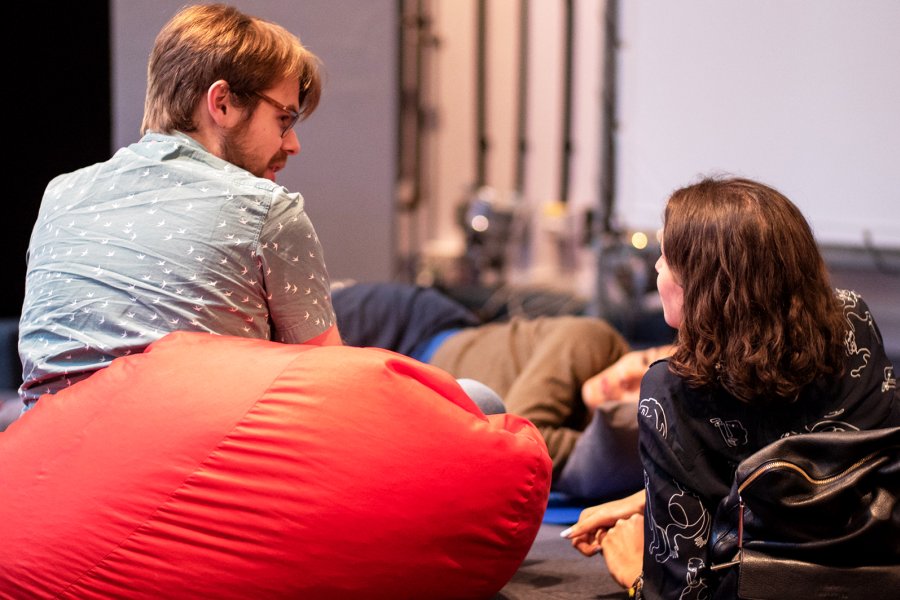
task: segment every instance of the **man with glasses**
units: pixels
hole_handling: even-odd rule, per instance
[[[202,331],[294,343],[339,343],[322,250],[300,195],[275,184],[276,175],[301,148],[293,126],[317,107],[321,88],[318,59],[285,29],[220,4],[186,7],[163,26],[150,55],[142,139],[106,161],[54,179],[47,188],[29,246],[26,294],[20,326],[19,348],[24,367],[23,399],[29,407],[44,393],[54,393],[104,367],[115,357],[141,352],[149,343],[174,330]]]

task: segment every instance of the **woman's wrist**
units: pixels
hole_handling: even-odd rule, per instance
[[[639,600],[643,598],[642,590],[643,586],[643,574],[641,573],[634,581],[632,585],[627,589],[628,597],[637,600]]]

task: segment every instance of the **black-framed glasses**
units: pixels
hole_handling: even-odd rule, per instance
[[[289,114],[290,116],[290,120],[288,124],[282,128],[281,137],[283,138],[296,124],[300,117],[300,113],[297,111],[287,106],[283,105],[275,100],[260,92],[254,92],[257,96],[271,105]]]

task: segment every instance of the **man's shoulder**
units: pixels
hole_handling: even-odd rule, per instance
[[[148,160],[150,152],[146,148],[150,148],[146,136],[137,142],[120,148],[108,159],[65,173],[58,175],[51,180],[47,187],[48,191],[61,187],[71,187],[82,182],[93,182],[111,173],[124,171],[142,160]]]
[[[158,193],[169,188],[181,190],[177,193],[180,197],[195,192],[201,197],[219,196],[268,211],[272,206],[279,206],[282,210],[295,211],[303,209],[303,197],[298,193],[292,193],[278,183],[254,175],[210,153],[202,145],[182,133],[166,134],[151,132],[142,137],[139,141],[121,148],[109,159],[56,177],[48,184],[45,197],[69,196],[68,190],[77,189],[81,196],[101,197],[114,196],[125,191],[129,193],[151,192]]]
[[[257,199],[266,198],[277,199],[282,197],[286,200],[297,201],[298,194],[293,194],[277,183],[257,176],[211,153],[202,145],[188,135],[180,132],[166,133],[149,132],[137,143],[119,151],[127,161],[128,154],[138,155],[148,160],[150,168],[158,172],[159,177],[174,178],[179,185],[198,185],[205,186],[214,183],[220,188],[224,183],[230,196],[249,196]]]
[[[73,187],[80,181],[91,181],[96,178],[96,174],[102,170],[104,166],[111,162],[112,158],[105,161],[86,166],[66,173],[60,174],[53,178],[47,185],[47,192],[60,189]]]
[[[158,157],[162,168],[182,169],[194,175],[190,178],[200,181],[205,181],[209,178],[220,183],[226,183],[230,188],[230,194],[259,197],[263,197],[292,202],[303,202],[299,194],[290,192],[280,184],[265,178],[257,176],[213,154],[189,135],[179,132],[169,134],[151,133],[144,136],[139,144],[134,147],[136,151]]]

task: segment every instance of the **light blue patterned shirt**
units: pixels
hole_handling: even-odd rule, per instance
[[[143,351],[148,344],[174,330],[187,330],[299,343],[323,333],[335,323],[321,246],[299,196],[216,157],[187,135],[149,133],[137,143],[118,151],[110,160],[55,178],[46,190],[30,242],[24,304],[20,324],[19,348],[24,380],[20,392],[27,405],[44,393],[53,393],[108,365],[113,358]]]

